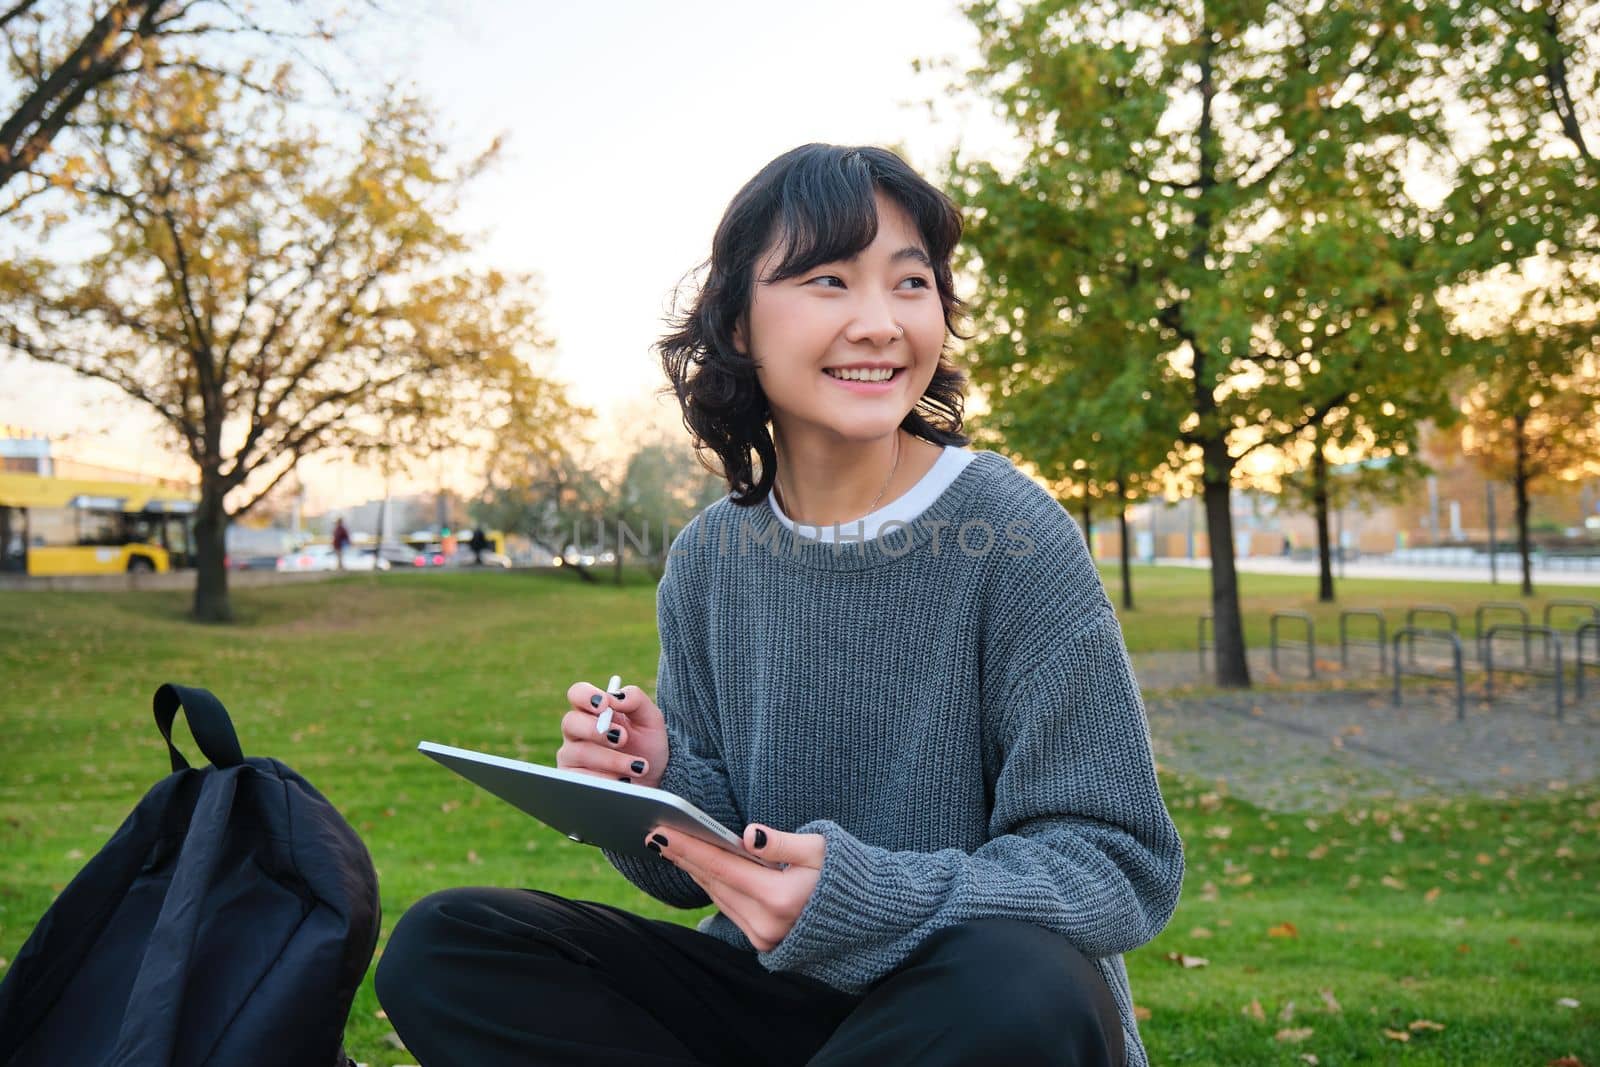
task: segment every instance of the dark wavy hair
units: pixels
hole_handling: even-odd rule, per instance
[[[876,238],[878,223],[874,192],[881,192],[902,206],[914,221],[931,260],[948,334],[963,339],[954,325],[964,306],[953,290],[951,256],[963,229],[959,212],[951,200],[893,153],[881,148],[807,144],[785,153],[764,166],[732,199],[714,235],[710,258],[698,269],[704,275],[686,311],[669,320],[670,332],[655,345],[670,383],[662,392],[674,392],[702,465],[728,482],[732,503],[747,507],[765,500],[776,472],[776,451],[768,424],[772,411],[757,378],[755,360],[735,347],[734,328],[747,320],[760,259],[775,241],[782,241],[781,260],[764,282],[793,278],[820,265],[857,256]],[[966,445],[971,440],[963,431],[963,408],[967,377],[942,351],[932,381],[900,426],[908,433],[940,445]],[[707,461],[704,451],[714,452],[718,462]],[[760,475],[755,474],[753,457],[760,458]]]

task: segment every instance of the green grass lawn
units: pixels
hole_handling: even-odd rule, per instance
[[[623,586],[581,586],[569,574],[519,573],[370,576],[236,592],[237,626],[203,628],[184,621],[187,594],[6,593],[0,596],[0,717],[8,742],[0,756],[0,957],[10,960],[52,898],[108,837],[145,789],[167,770],[165,752],[149,712],[149,695],[165,680],[207,686],[231,707],[246,753],[275,755],[302,772],[341,809],[367,842],[381,875],[385,936],[408,905],[432,890],[464,884],[531,885],[691,923],[703,913],[674,912],[633,890],[594,850],[569,843],[415,753],[424,738],[552,763],[566,686],[615,674],[651,690],[657,657],[653,584],[637,573]],[[1154,1063],[1318,1063],[1543,1064],[1569,1053],[1600,1064],[1600,790],[1586,784],[1513,800],[1471,799],[1314,815],[1261,811],[1195,783],[1167,777],[1163,786],[1188,847],[1189,872],[1180,909],[1164,934],[1127,960]],[[1206,608],[1205,572],[1140,568],[1139,610],[1124,619],[1134,649],[1192,648],[1194,616]],[[1349,581],[1340,587],[1347,606],[1464,605],[1507,597],[1484,586]],[[368,979],[353,1007],[347,1041],[356,1058],[373,1065],[415,1062],[391,1040]],[[1242,575],[1248,614],[1312,606],[1312,580]],[[1265,641],[1265,622],[1250,624],[1251,640]]]

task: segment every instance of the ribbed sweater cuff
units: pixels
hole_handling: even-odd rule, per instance
[[[831,820],[817,820],[800,827],[796,833],[820,833],[826,840],[825,858],[816,887],[788,935],[770,951],[758,955],[767,970],[800,972],[846,992],[860,993],[892,968],[895,961],[887,961],[878,969],[844,951],[860,939],[863,929],[880,930],[894,926],[899,908],[874,891],[874,854],[885,850],[864,843]]]

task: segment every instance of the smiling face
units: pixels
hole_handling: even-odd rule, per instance
[[[874,195],[878,225],[875,239],[854,258],[820,265],[791,278],[766,282],[782,251],[770,248],[759,264],[745,329],[735,331],[735,341],[756,361],[758,381],[767,398],[779,438],[793,440],[818,434],[833,440],[869,441],[890,434],[919,401],[936,371],[945,338],[944,314],[927,248],[911,216],[898,203],[880,192]]]

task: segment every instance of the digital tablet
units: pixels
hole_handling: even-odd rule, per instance
[[[740,837],[689,802],[667,791],[425,741],[418,747],[421,752],[577,842],[594,845],[626,855],[658,858],[644,845],[648,832],[658,826],[689,834],[769,867],[780,868],[747,852]]]

